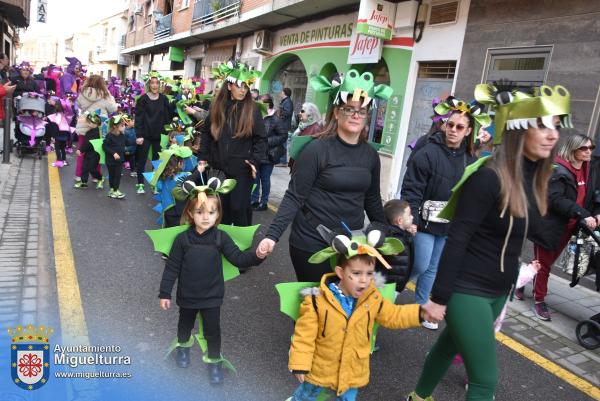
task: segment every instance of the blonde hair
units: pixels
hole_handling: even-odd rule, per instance
[[[580,147],[585,146],[589,141],[593,146],[593,140],[589,137],[580,133],[576,133],[567,137],[565,141],[560,145],[558,152],[558,156],[563,159],[571,163],[576,163],[575,153]]]
[[[199,201],[197,195],[188,200],[185,207],[180,220],[181,224],[186,224],[195,225],[193,215]],[[220,198],[216,195],[207,195],[207,199],[214,199],[217,207],[218,215],[215,225],[216,227],[220,224],[222,216],[222,207]],[[207,206],[205,201],[199,208],[204,211]]]
[[[511,216],[519,218],[528,218],[528,201],[523,184],[523,152],[525,136],[528,135],[528,130],[518,129],[516,130],[507,130],[504,135],[502,144],[497,149],[488,165],[498,176],[500,183],[500,212],[509,211]],[[548,190],[548,182],[552,172],[552,166],[556,152],[555,147],[550,156],[539,162],[533,180],[533,193],[539,212],[543,215],[547,214],[548,204],[547,196]]]

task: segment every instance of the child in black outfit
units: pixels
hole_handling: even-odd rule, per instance
[[[54,144],[56,155],[56,160],[52,165],[55,167],[61,168],[67,165],[66,154],[67,143],[71,134],[71,129],[70,125],[73,114],[72,104],[66,99],[61,99],[59,100],[51,100],[50,105],[54,106],[55,112],[47,116],[48,123],[46,127],[46,131],[51,137]]]
[[[128,119],[125,114],[116,114],[109,119],[108,127],[109,132],[104,141],[103,145],[103,149],[106,155],[105,160],[109,175],[109,182],[110,188],[108,196],[114,199],[122,199],[126,195],[119,190],[123,164],[125,159],[125,149],[126,139],[123,134],[127,125]]]
[[[176,300],[179,310],[179,318],[177,334],[178,341],[175,358],[178,366],[182,368],[188,367],[190,349],[188,345],[197,314],[201,314],[204,334],[207,344],[207,356],[204,360],[207,364],[210,383],[214,385],[223,383],[221,346],[220,309],[223,302],[225,288],[222,261],[222,254],[234,265],[240,267],[248,267],[260,264],[262,260],[257,257],[254,250],[242,252],[227,233],[218,229],[222,214],[221,202],[217,192],[221,186],[218,178],[211,178],[207,186],[199,187],[189,180],[182,185],[189,197],[183,215],[186,222],[190,224],[190,228],[177,236],[173,243],[165,268],[160,286],[160,307],[166,311],[171,305],[171,292],[176,280],[178,281]]]
[[[88,186],[87,182],[90,175],[98,181],[95,189],[102,189],[104,181],[102,174],[98,170],[100,159],[100,155],[95,151],[91,141],[101,138],[99,128],[101,123],[100,116],[94,112],[84,112],[88,126],[91,128],[86,132],[84,137],[79,144],[79,148],[77,151],[77,155],[84,154],[81,179],[74,184],[74,188],[87,188]]]
[[[390,256],[383,256],[392,267],[391,271],[378,264],[378,270],[385,275],[388,282],[396,282],[396,292],[402,292],[409,281],[413,266],[414,251],[413,248],[413,237],[416,232],[416,226],[413,225],[413,219],[410,207],[406,201],[397,199],[393,199],[385,203],[384,208],[384,213],[389,226],[387,235],[401,240],[405,247],[404,251],[398,255]]]

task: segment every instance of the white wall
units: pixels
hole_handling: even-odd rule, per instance
[[[387,187],[382,187],[382,197],[387,198],[394,198],[399,191],[399,181],[404,154],[407,147],[406,141],[418,71],[419,62],[428,61],[457,61],[456,70],[457,72],[459,67],[469,10],[470,0],[461,0],[459,7],[457,22],[435,26],[425,25],[423,36],[420,42],[415,44],[412,57],[405,95],[405,99],[398,139],[394,155],[394,159],[391,164],[389,180]],[[396,32],[396,36],[412,36],[412,29],[409,31],[402,31]],[[456,73],[452,89],[453,93],[456,82]],[[432,0],[426,0],[423,4],[431,4]]]

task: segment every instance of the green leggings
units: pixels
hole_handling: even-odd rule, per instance
[[[497,380],[497,369],[494,321],[501,312],[506,301],[506,295],[495,298],[489,298],[459,293],[454,293],[448,303],[445,318],[447,325],[428,355],[421,375],[416,388],[416,394],[422,398],[429,397],[446,372],[457,352],[461,355],[467,371],[469,383],[466,400],[471,401],[493,401]]]

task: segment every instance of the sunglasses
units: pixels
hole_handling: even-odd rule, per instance
[[[462,124],[456,124],[453,122],[447,122],[446,124],[449,129],[453,129],[456,128],[456,132],[460,132],[466,129],[468,127]]]
[[[597,147],[594,145],[590,145],[592,146],[582,146],[577,149],[577,150],[584,151],[592,151]]]

